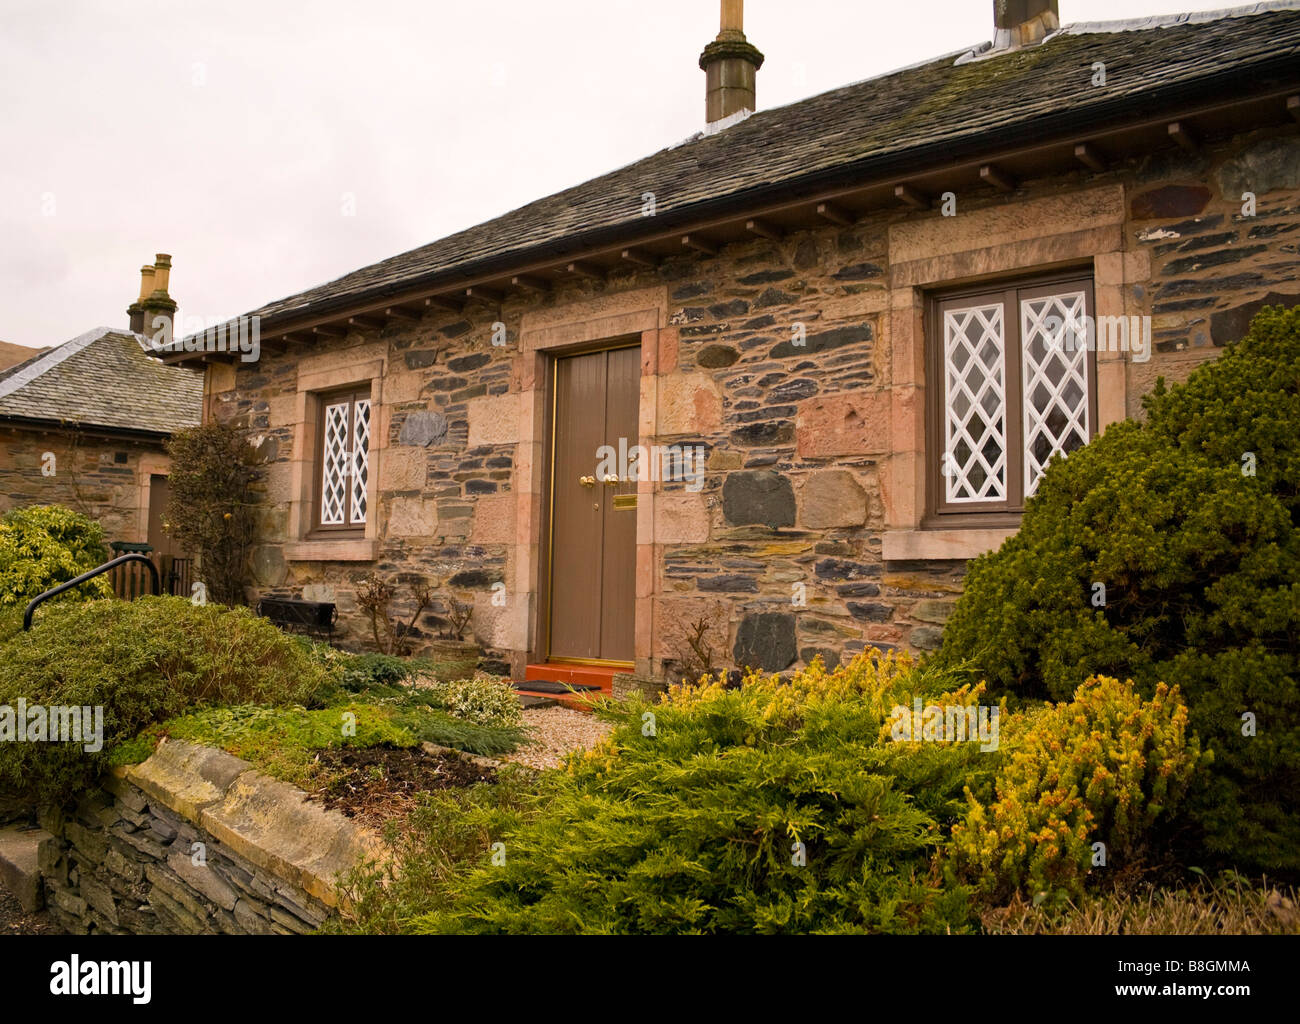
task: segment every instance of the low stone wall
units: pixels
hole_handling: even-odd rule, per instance
[[[154,755],[140,765],[115,770],[70,813],[45,811],[40,822],[49,834],[40,844],[38,857],[48,908],[55,922],[71,933],[293,934],[311,932],[337,910],[336,877],[362,861],[385,856],[380,840],[342,815],[309,802],[302,790],[256,772],[248,763],[211,748],[164,740]]]

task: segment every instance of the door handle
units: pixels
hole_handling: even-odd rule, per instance
[[[589,488],[594,487],[596,480],[594,476],[580,476],[579,482],[581,486]]]
[[[603,477],[603,483],[608,486],[615,486],[620,482],[619,477],[612,475],[607,475]]]

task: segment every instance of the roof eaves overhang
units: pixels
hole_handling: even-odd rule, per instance
[[[104,439],[115,439],[156,443],[168,440],[176,431],[160,431],[113,426],[58,419],[19,416],[0,413],[0,425],[19,429],[52,431],[77,434]]]

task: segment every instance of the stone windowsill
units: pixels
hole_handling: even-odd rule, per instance
[[[289,561],[374,561],[378,554],[378,540],[366,538],[351,538],[334,540],[305,540],[285,544],[283,549],[284,557]]]
[[[996,549],[1007,539],[1018,531],[1014,528],[981,529],[898,530],[886,532],[883,538],[883,560],[888,561],[941,560],[966,560]]]

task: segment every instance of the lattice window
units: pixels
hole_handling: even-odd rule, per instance
[[[927,515],[952,516],[947,522],[962,523],[958,515],[1016,514],[1036,490],[1051,459],[1066,456],[1088,442],[1095,429],[1096,380],[1091,279],[1064,276],[937,297],[930,306],[930,434],[927,442],[935,454],[929,477],[931,499]]]
[[[1081,291],[1023,300],[1021,304],[1024,455],[1024,488],[1026,497],[1033,494],[1053,454],[1067,455],[1088,442],[1090,435],[1090,409],[1085,294]]]
[[[354,406],[353,426],[351,516],[354,523],[365,523],[366,515],[368,468],[368,450],[370,430],[370,402],[366,400],[358,400]]]
[[[324,441],[322,465],[322,488],[320,521],[322,525],[345,525],[348,472],[348,453],[347,449],[350,403],[326,405],[324,413]]]
[[[365,526],[367,514],[367,491],[369,471],[369,449],[371,429],[371,404],[369,398],[358,394],[335,396],[325,400],[322,406],[320,479],[318,525],[323,528],[348,528]]]
[[[951,504],[1005,499],[1007,492],[1007,465],[1004,309],[1000,303],[946,311],[944,318],[945,408],[945,444],[942,473],[946,484],[946,498]]]

